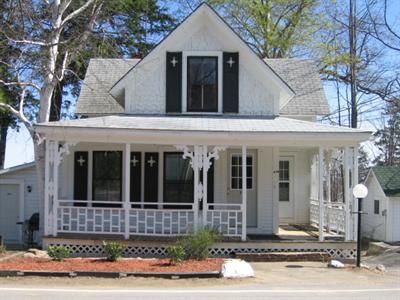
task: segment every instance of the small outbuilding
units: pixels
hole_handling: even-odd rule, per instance
[[[369,193],[363,203],[363,210],[366,214],[363,217],[362,229],[364,237],[370,238],[376,240],[388,242],[393,242],[400,241],[400,165],[394,166],[378,166],[371,168],[371,169],[366,179],[366,185],[369,189]]]
[[[29,224],[28,220],[31,219],[34,214],[39,212],[39,204],[36,172],[35,163],[31,162],[22,165],[0,170],[0,235],[3,243],[7,245],[21,245],[28,242],[29,229],[28,231]]]

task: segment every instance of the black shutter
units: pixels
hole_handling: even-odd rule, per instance
[[[223,55],[223,113],[239,113],[239,53],[224,52]]]
[[[158,152],[145,152],[145,162],[144,160],[145,167],[145,173],[144,178],[145,176],[144,187],[144,202],[158,202],[158,173],[159,165],[158,167],[159,161]],[[148,205],[144,208],[157,208],[157,205]]]
[[[182,99],[182,52],[167,52],[166,57],[166,113],[180,113],[182,109],[181,107]]]
[[[141,200],[141,167],[142,161],[141,152],[131,152],[130,171],[130,201],[133,202],[140,202]],[[139,206],[133,206],[136,207],[141,207]]]
[[[79,151],[74,153],[74,200],[87,200],[88,184],[88,152]],[[74,203],[74,206],[86,206],[86,203]]]
[[[207,203],[214,203],[214,166],[215,160],[213,159],[211,159],[211,165],[208,171],[207,176]]]

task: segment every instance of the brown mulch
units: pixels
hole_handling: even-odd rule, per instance
[[[203,261],[189,260],[183,262],[177,265],[170,265],[170,259],[137,259],[131,258],[121,259],[115,262],[110,262],[104,259],[94,258],[70,258],[60,262],[53,261],[49,259],[37,258],[26,258],[18,257],[6,261],[0,262],[0,271],[8,270],[19,271],[37,271],[60,272],[96,271],[105,272],[119,272],[126,273],[131,272],[160,273],[177,273],[210,272],[220,272],[223,260],[218,258],[208,259]]]

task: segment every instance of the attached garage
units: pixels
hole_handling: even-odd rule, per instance
[[[25,230],[23,223],[31,217],[35,213],[39,212],[39,204],[38,197],[36,171],[34,162],[6,169],[0,170],[0,234],[2,241],[5,245],[20,245],[26,242]]]

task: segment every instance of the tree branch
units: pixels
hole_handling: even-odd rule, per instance
[[[64,18],[61,23],[61,27],[63,26],[69,21],[74,18],[85,10],[92,4],[96,2],[98,0],[88,0],[86,3],[79,8],[74,11]],[[69,5],[68,3],[67,7]],[[71,2],[70,0],[69,3]]]

